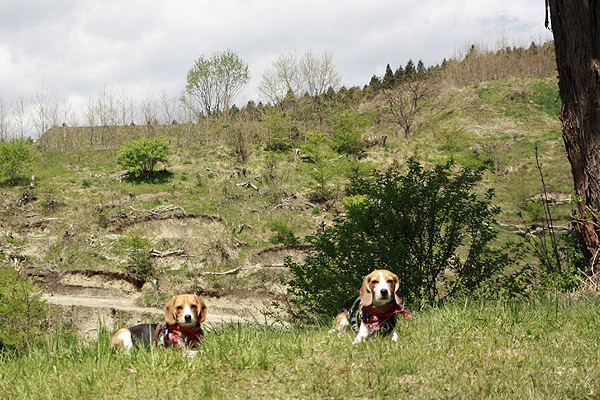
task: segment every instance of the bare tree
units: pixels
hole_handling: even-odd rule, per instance
[[[305,91],[310,96],[318,96],[323,94],[330,88],[337,90],[341,84],[341,75],[333,63],[333,55],[326,52],[319,57],[315,56],[310,49],[304,53],[300,60],[300,70]]]
[[[95,129],[97,125],[97,112],[96,103],[94,99],[90,99],[87,103],[83,113],[85,123],[88,127],[89,137],[89,145],[91,150],[95,150]]]
[[[134,122],[135,118],[135,108],[133,95],[126,93],[124,88],[116,99],[119,116],[119,123],[123,126],[128,125]]]
[[[14,103],[12,111],[13,121],[15,125],[15,130],[16,136],[20,138],[24,138],[30,128],[30,124],[29,119],[27,113],[25,100],[23,96],[20,96]]]
[[[50,93],[43,87],[32,99],[33,113],[33,124],[38,134],[39,138],[52,127],[58,125],[58,101],[54,95]]]
[[[272,64],[271,68],[265,71],[258,86],[259,94],[269,100],[272,104],[277,105],[281,103],[287,94],[299,95],[303,89],[303,84],[300,69],[298,52],[294,51],[287,51],[278,56]]]
[[[172,123],[176,120],[177,116],[178,109],[180,105],[180,101],[178,97],[169,95],[165,89],[163,89],[160,95],[159,100],[161,108],[162,122],[167,125]]]
[[[404,131],[405,137],[408,138],[412,132],[417,115],[422,108],[424,99],[432,93],[432,80],[421,79],[413,81],[407,81],[394,88],[387,88],[382,90],[382,96],[385,101],[386,106],[394,121],[401,126]]]
[[[175,136],[177,141],[175,142],[179,146],[181,138],[181,130],[177,121],[182,122],[179,118],[181,115],[181,107],[182,103],[178,97],[168,94],[166,90],[163,89],[159,98],[161,109],[161,118],[170,137]]]
[[[0,96],[0,141],[4,141],[8,139],[10,135],[11,125],[11,120],[9,119],[8,112],[4,98]]]
[[[144,123],[148,126],[157,125],[157,118],[158,114],[156,101],[151,95],[147,95],[145,99],[141,103],[140,108],[141,114],[143,118]]]
[[[58,104],[57,120],[63,121],[60,124],[60,129],[62,136],[62,150],[70,149],[74,149],[77,144],[73,141],[77,138],[73,135],[69,135],[69,127],[74,127],[77,123],[77,119],[75,111],[74,111],[70,102],[66,97],[63,97]]]
[[[550,11],[552,32],[553,32],[559,81],[559,92],[563,103],[559,116],[562,123],[563,137],[574,182],[574,187],[578,200],[578,216],[574,220],[574,226],[588,260],[592,272],[596,272],[600,259],[600,170],[600,63],[600,43],[597,39],[600,35],[600,3],[595,0],[547,0],[546,4]],[[545,23],[548,27],[548,16]]]
[[[96,115],[101,126],[101,142],[102,146],[106,147],[109,145],[105,134],[106,132],[111,145],[115,144],[116,127],[118,118],[117,119],[118,113],[117,104],[113,90],[112,90],[105,87],[100,89],[95,103]]]
[[[341,84],[341,75],[333,63],[333,55],[325,52],[320,56],[316,56],[310,49],[300,55],[295,51],[287,51],[278,56],[272,64],[270,69],[266,70],[258,87],[259,94],[273,104],[283,107],[284,100],[288,95],[299,96],[305,93],[312,97],[317,97],[327,92],[330,88],[337,90]]]

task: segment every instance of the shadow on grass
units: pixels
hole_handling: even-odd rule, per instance
[[[29,177],[19,176],[18,177],[6,178],[0,179],[0,187],[5,188],[11,188],[19,186],[24,186],[24,187],[29,185]]]
[[[132,174],[128,174],[124,179],[126,182],[131,183],[135,185],[143,183],[150,184],[164,184],[169,182],[173,178],[174,174],[165,169],[159,171],[155,171],[144,177],[136,177]]]

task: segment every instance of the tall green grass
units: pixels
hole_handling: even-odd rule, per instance
[[[70,341],[54,343],[22,354],[0,353],[0,384],[4,398],[16,399],[77,398],[332,398],[451,398],[484,399],[505,398],[583,399],[600,397],[600,299],[594,296],[585,296],[575,299],[561,295],[551,295],[530,300],[490,303],[459,301],[415,313],[413,318],[398,323],[399,342],[393,343],[387,338],[375,337],[358,345],[351,345],[351,334],[339,336],[328,333],[329,325],[283,329],[250,324],[216,329],[209,332],[197,357],[189,358],[179,352],[166,349],[138,350],[129,355],[111,351],[107,346],[108,334],[102,334],[97,342],[85,345]]]

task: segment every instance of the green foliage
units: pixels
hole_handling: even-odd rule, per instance
[[[120,240],[124,244],[129,248],[129,260],[126,269],[130,275],[136,279],[143,281],[146,281],[154,276],[156,272],[151,254],[152,246],[152,239],[143,236],[138,232],[134,232],[127,236],[122,236]]]
[[[277,151],[283,151],[287,150],[291,147],[291,143],[289,135],[289,131],[291,127],[288,117],[275,109],[271,110],[273,111],[263,114],[263,120],[268,131],[266,138],[265,137],[266,150]]]
[[[465,168],[453,174],[451,164],[439,165],[429,171],[413,160],[409,160],[406,175],[394,168],[384,173],[375,172],[371,177],[357,179],[351,183],[350,191],[356,196],[345,200],[346,213],[335,217],[333,225],[321,225],[316,234],[307,238],[312,247],[303,263],[286,262],[293,276],[289,293],[296,303],[322,315],[332,313],[347,299],[355,295],[363,277],[374,269],[382,268],[389,269],[399,275],[401,286],[398,294],[410,304],[426,304],[457,295],[495,295],[502,289],[521,289],[514,284],[518,274],[496,280],[514,262],[505,248],[492,249],[497,233],[491,226],[499,209],[490,203],[494,192],[488,191],[482,199],[476,194],[475,185],[481,180],[483,169],[473,170]]]
[[[331,161],[335,154],[328,145],[328,136],[324,133],[319,131],[305,132],[306,141],[301,148],[306,163],[304,168],[307,174],[312,180],[313,183],[311,192],[309,194],[309,200],[313,202],[322,203],[333,197],[333,189],[331,185],[332,179],[336,173],[336,167]]]
[[[169,149],[169,143],[167,139],[159,138],[146,138],[144,137],[127,143],[122,146],[117,157],[117,162],[123,167],[128,169],[129,173],[138,178],[144,179],[149,177],[153,173],[158,161],[164,164],[168,163]]]
[[[0,175],[5,178],[10,185],[15,185],[29,174],[34,158],[34,151],[30,142],[23,139],[13,139],[9,141],[0,141]]]
[[[552,239],[547,228],[539,232],[534,232],[526,226],[525,231],[522,235],[530,253],[539,261],[541,281],[540,290],[548,288],[569,291],[578,287],[585,278],[585,273],[587,264],[587,260],[583,254],[580,242],[573,231],[554,233],[554,238]]]
[[[42,291],[30,282],[27,277],[19,275],[11,270],[3,269],[0,273],[0,348],[22,349],[41,342],[47,333],[48,321],[48,307],[41,297]]]
[[[548,287],[561,290],[571,290],[577,287],[585,275],[587,261],[584,256],[581,244],[573,231],[561,232],[555,230],[545,177],[539,157],[537,143],[534,147],[536,165],[542,185],[541,200],[526,202],[531,206],[536,205],[537,207],[527,210],[532,214],[535,210],[536,219],[542,221],[540,230],[534,229],[526,224],[520,213],[518,214],[522,221],[525,228],[521,234],[530,251],[538,260],[541,268],[542,288]]]
[[[219,53],[214,53],[209,59],[202,56],[197,59],[192,68],[188,71],[186,91],[197,102],[205,116],[212,116],[219,112],[228,112],[230,106],[243,87],[248,83],[250,77],[248,65],[243,62],[236,53],[230,50]]]
[[[337,152],[341,154],[348,154],[357,155],[365,151],[367,143],[363,137],[366,127],[373,123],[373,113],[353,113],[346,111],[336,117],[332,123],[332,148]]]
[[[283,221],[279,220],[272,220],[268,225],[268,226],[274,234],[270,239],[270,242],[274,244],[283,244],[289,246],[294,246],[298,243],[298,239],[296,237],[292,228]]]

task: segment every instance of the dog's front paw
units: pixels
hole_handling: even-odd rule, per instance
[[[365,337],[359,334],[359,335],[356,336],[353,342],[353,344],[356,344],[361,342]]]
[[[186,356],[189,358],[195,358],[197,354],[197,351],[195,350],[188,349],[186,352]]]

